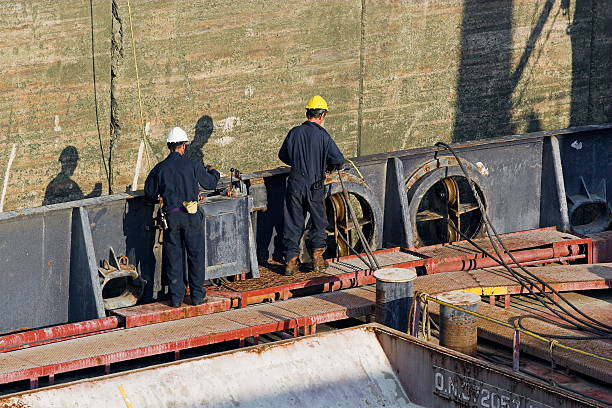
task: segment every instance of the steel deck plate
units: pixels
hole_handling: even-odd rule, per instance
[[[286,323],[285,326],[316,323],[335,320],[352,315],[365,308],[369,311],[373,305],[372,292],[358,288],[344,291],[327,293],[315,299],[306,297],[293,299],[277,304],[264,304],[241,309],[177,320],[95,335],[0,354],[0,383],[4,383],[90,367],[184,349],[212,343],[242,338],[257,334],[278,330],[276,323]],[[315,303],[319,301],[319,309]]]
[[[226,318],[233,321],[246,326],[252,326],[261,325],[300,318],[302,315],[284,309],[275,304],[266,304],[262,305],[251,306],[246,308],[233,310],[227,314]]]
[[[358,316],[363,315],[363,312],[373,312],[372,308],[375,301],[375,293],[361,288],[355,288],[350,290],[334,292],[330,292],[303,298],[301,302],[281,302],[277,303],[277,307],[304,316],[308,316],[328,313],[345,312],[349,313],[353,309],[357,314],[347,315],[347,317]]]
[[[374,252],[377,261],[381,267],[418,260],[422,258],[412,254],[398,250],[396,251]],[[339,274],[358,271],[359,270],[368,269],[368,268],[361,259],[357,257],[330,263],[330,265],[326,271],[329,274]],[[361,256],[365,259],[367,259],[365,254]]]
[[[569,368],[574,371],[596,378],[607,383],[612,383],[612,363],[599,359],[554,346],[553,355],[555,363]],[[514,331],[510,328],[482,319],[477,319],[478,325],[478,336],[502,344],[507,347],[512,347]],[[523,306],[519,308],[511,307],[507,309],[481,302],[477,307],[478,313],[498,319],[505,322],[512,323],[517,317],[529,314],[539,314],[539,308],[534,308],[528,313]],[[582,340],[560,339],[559,343],[607,358],[612,358],[612,343],[602,340]],[[584,335],[541,320],[525,319],[523,323],[526,329],[550,335],[577,336],[586,336]],[[527,335],[521,335],[521,350],[527,353],[546,360],[550,360],[550,344]],[[599,314],[612,316],[612,304],[604,301],[599,301]],[[439,316],[439,305],[434,302],[429,302],[429,311],[435,316]],[[571,299],[580,309],[582,305],[580,299],[575,298]]]
[[[433,294],[456,290],[473,290],[479,294],[489,295],[494,294],[499,295],[509,293],[520,293],[519,285],[506,270],[498,269],[481,269],[481,270],[450,272],[421,276],[416,279],[414,285],[415,291]],[[532,267],[527,269],[544,281],[556,286],[556,290],[579,290],[605,288],[612,288],[612,263],[606,264],[563,265]],[[496,291],[486,290],[479,291],[478,289],[497,289]]]
[[[521,249],[527,249],[539,247],[548,246],[556,242],[570,241],[580,239],[580,237],[547,228],[500,235],[504,243],[509,250],[514,251]],[[419,254],[432,258],[447,258],[457,256],[482,253],[466,241],[458,241],[460,242],[411,249]],[[495,253],[488,238],[485,237],[474,240],[478,245],[490,253]]]

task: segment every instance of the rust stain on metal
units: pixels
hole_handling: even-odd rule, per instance
[[[255,177],[257,178],[253,178],[249,179],[249,181],[251,185],[260,184],[264,184],[264,179],[261,177]]]
[[[0,408],[29,408],[32,406],[18,399],[14,399],[5,402],[1,402],[0,404]]]

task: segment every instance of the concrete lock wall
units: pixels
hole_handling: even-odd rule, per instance
[[[250,171],[279,166],[276,153],[288,129],[303,120],[303,105],[307,97],[318,92],[327,98],[333,111],[325,124],[348,157],[434,144],[436,140],[461,141],[588,124],[612,122],[612,3],[605,0],[450,0],[402,1],[340,0],[318,3],[302,0],[281,1],[153,2],[122,0],[105,1],[87,0],[35,0],[27,2],[5,1],[0,14],[0,188],[10,161],[4,211],[109,193],[105,164],[110,170],[113,191],[122,192],[132,183],[144,126],[150,143],[143,156],[137,188],[156,161],[164,157],[164,131],[175,124],[184,127],[194,140],[188,156],[211,163],[226,172],[231,166]],[[132,40],[135,44],[143,112],[141,122]]]

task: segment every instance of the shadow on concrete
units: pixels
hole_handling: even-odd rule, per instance
[[[45,196],[42,204],[47,205],[101,196],[102,191],[102,185],[100,182],[96,183],[94,188],[91,193],[84,195],[80,187],[75,181],[71,179],[78,164],[79,158],[78,150],[73,146],[68,146],[63,149],[58,159],[61,164],[61,169],[59,173],[47,186],[45,192]]]
[[[192,142],[187,147],[185,154],[185,156],[191,160],[205,164],[204,159],[203,148],[210,138],[214,130],[214,125],[213,120],[209,115],[204,115],[199,118],[195,125],[194,136]]]
[[[458,73],[456,109],[453,136],[453,141],[458,142],[514,133],[510,118],[512,89],[509,78],[511,66],[512,44],[512,0],[501,0],[491,7],[483,7],[485,2],[478,0],[465,0],[462,23],[460,64]]]
[[[530,111],[526,119],[528,120],[527,131],[529,133],[538,132],[542,130],[542,125],[540,120],[536,113],[532,110],[533,111]]]
[[[612,121],[612,104],[608,102],[612,99],[612,71],[609,67],[612,63],[612,26],[611,21],[612,3],[604,0],[582,0],[578,1],[562,0],[561,6],[566,16],[574,9],[574,13],[570,24],[568,19],[567,33],[570,37],[572,46],[572,80],[570,118],[570,126],[608,123]]]
[[[523,50],[514,70],[512,60],[513,0],[502,0],[488,7],[482,0],[465,0],[462,25],[461,52],[457,88],[457,98],[453,140],[457,142],[515,134],[516,130],[512,116],[513,96],[522,78],[526,75],[531,75],[527,69],[530,59],[538,59],[545,44],[536,45],[541,41],[546,23],[550,18],[557,0],[546,0],[535,19]],[[574,64],[584,64],[584,51],[573,46]],[[529,132],[542,129],[539,121],[535,122],[529,116]],[[576,4],[577,17],[583,12],[584,4]],[[577,70],[574,66],[574,83],[584,69]],[[569,0],[562,0],[561,11],[568,7]],[[572,90],[572,106],[577,95]],[[520,101],[523,95],[514,95]],[[578,41],[572,37],[572,44]],[[553,17],[557,17],[558,11]]]
[[[258,212],[257,215],[256,236],[257,256],[259,263],[267,263],[269,259],[279,262],[283,262],[283,246],[282,241],[284,200],[286,187],[286,178],[283,174],[282,176],[268,177],[264,179],[267,195],[267,210]]]

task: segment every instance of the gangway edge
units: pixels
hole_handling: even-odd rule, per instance
[[[56,408],[75,405],[91,407],[124,406],[127,402],[136,407],[266,407],[275,406],[298,407],[346,407],[371,406],[416,407],[502,406],[531,407],[594,407],[598,405],[524,376],[497,367],[491,364],[420,340],[377,324],[368,324],[360,326],[200,357],[93,379],[69,383],[0,398],[0,407]]]

